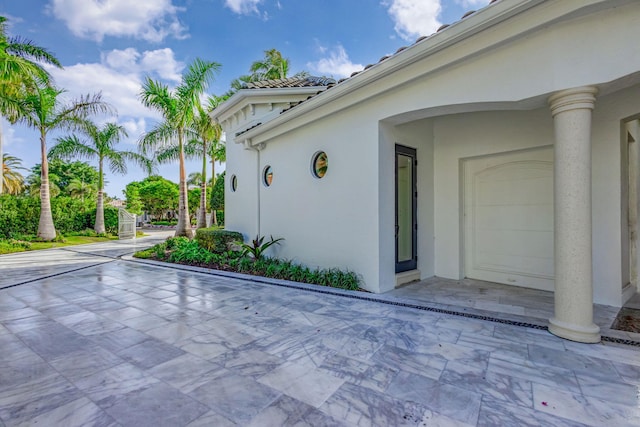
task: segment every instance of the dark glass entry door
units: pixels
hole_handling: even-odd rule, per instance
[[[396,273],[416,269],[417,265],[417,212],[416,165],[416,149],[399,145],[395,145],[395,215]]]

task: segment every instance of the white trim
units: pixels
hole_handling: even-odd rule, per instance
[[[221,123],[227,120],[230,116],[234,116],[238,111],[243,109],[250,104],[253,112],[257,104],[269,104],[272,108],[274,103],[277,102],[276,97],[281,97],[284,102],[289,99],[290,95],[314,95],[319,91],[325,90],[326,86],[312,86],[308,87],[276,88],[250,89],[242,89],[238,91],[226,101],[211,112],[209,116]]]

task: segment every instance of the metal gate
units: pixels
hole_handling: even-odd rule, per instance
[[[118,215],[118,233],[119,239],[136,239],[136,215],[128,212],[124,208],[119,208]]]

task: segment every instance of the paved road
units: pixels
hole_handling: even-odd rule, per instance
[[[633,346],[575,344],[542,331],[331,295],[108,258],[132,250],[110,245],[66,251],[0,257],[2,283],[27,283],[0,290],[0,426],[36,425],[53,426],[280,426],[367,425],[450,426],[540,425],[551,426],[640,426],[640,352]]]

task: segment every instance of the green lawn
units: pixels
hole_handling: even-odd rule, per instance
[[[6,254],[11,253],[54,248],[100,242],[104,242],[114,240],[118,240],[118,236],[105,237],[85,236],[69,236],[64,238],[65,242],[37,242],[39,241],[24,242],[27,244],[21,244],[14,241],[0,240],[0,254]]]

